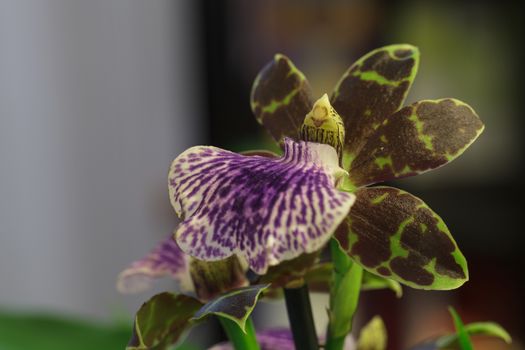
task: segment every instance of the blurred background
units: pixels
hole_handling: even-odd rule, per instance
[[[418,342],[453,328],[445,307],[455,305],[465,322],[493,320],[503,325],[515,337],[512,347],[490,340],[477,340],[475,349],[525,349],[525,275],[521,268],[522,240],[520,193],[524,161],[523,80],[523,6],[517,2],[284,0],[171,1],[111,0],[0,0],[0,349],[62,349],[123,348],[130,333],[133,314],[148,297],[171,286],[169,281],[157,284],[155,289],[137,296],[122,296],[115,291],[115,278],[128,263],[144,254],[177,225],[168,201],[165,176],[171,160],[190,145],[209,144],[237,151],[272,147],[271,141],[252,116],[249,105],[250,86],[259,69],[279,51],[289,56],[307,76],[317,96],[331,91],[340,76],[356,58],[376,47],[392,43],[410,43],[418,46],[422,53],[419,73],[406,103],[426,98],[456,97],[473,106],[487,126],[483,135],[459,160],[437,171],[394,183],[424,199],[445,220],[469,262],[470,282],[453,292],[423,292],[406,289],[402,300],[387,291],[364,292],[356,328],[377,313],[387,322],[390,349],[405,349]],[[257,308],[256,327],[287,324],[283,303],[276,302]],[[200,330],[210,335],[204,339],[192,335],[188,341],[199,349],[221,339],[221,334],[212,323]],[[326,296],[313,295],[319,331],[324,329]]]

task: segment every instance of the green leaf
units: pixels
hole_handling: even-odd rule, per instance
[[[311,109],[313,105],[310,86],[304,75],[294,65],[289,58],[281,54],[276,54],[273,60],[266,65],[260,72],[253,83],[250,102],[252,110],[255,115],[258,122],[263,125],[274,139],[279,142],[285,137],[298,138],[301,126],[306,115]]]
[[[394,280],[387,278],[365,271],[363,275],[363,279],[361,289],[363,291],[383,289],[388,289],[392,290],[395,294],[397,298],[401,298],[403,293],[402,287],[400,283]]]
[[[354,159],[349,170],[350,182],[357,187],[384,181],[416,175],[441,166],[453,160],[463,153],[476,139],[483,131],[484,125],[471,107],[460,101],[453,99],[441,99],[439,100],[426,100],[415,103],[402,109],[380,124],[368,139]]]
[[[335,236],[353,259],[370,272],[392,279],[414,288],[432,290],[447,290],[457,288],[468,280],[467,263],[442,219],[436,214],[420,199],[404,191],[394,188],[382,186],[383,187],[361,188],[355,192],[356,201],[341,228],[336,231]]]
[[[150,349],[159,350],[166,349],[182,340],[186,330],[191,326],[190,320],[194,313],[203,305],[199,301],[191,297],[180,294],[176,294],[165,292],[156,295],[142,305],[136,315],[132,336],[126,348],[128,350],[143,350]]]
[[[334,276],[330,302],[330,328],[329,337],[336,338],[345,338],[352,328],[352,323],[358,303],[360,292],[363,270],[358,264],[355,264],[341,248],[337,240],[333,239],[330,241],[331,247],[332,259],[334,266]]]
[[[513,341],[510,335],[503,327],[496,323],[492,322],[477,322],[464,325],[464,329],[468,335],[472,336],[477,335],[482,335],[495,337],[500,339],[509,344]],[[436,340],[436,347],[440,349],[444,349],[448,348],[452,346],[458,342],[458,334],[449,334],[441,337]]]
[[[365,55],[355,62],[343,75],[333,91],[331,98],[331,103],[334,108],[341,116],[345,125],[346,135],[345,153],[343,163],[345,169],[349,169],[353,159],[358,155],[367,138],[372,134],[376,127],[385,121],[388,117],[401,108],[417,72],[419,61],[419,51],[416,47],[405,44],[397,44],[376,49]]]
[[[234,322],[240,327],[242,331],[245,331],[246,322],[253,310],[262,292],[269,287],[269,284],[259,284],[234,290],[217,297],[204,305],[196,312],[192,320],[201,320],[210,315],[215,315],[226,318]]]
[[[509,333],[500,325],[494,322],[477,322],[468,324],[464,327],[466,331],[469,335],[483,335],[490,336],[498,338],[502,340],[508,344],[512,343],[512,339]]]
[[[463,323],[461,319],[453,307],[449,307],[449,312],[451,313],[454,323],[455,326],[458,339],[458,342],[460,346],[461,350],[473,350],[473,347],[468,334],[467,333],[464,327]]]
[[[310,291],[319,292],[329,292],[329,284],[332,278],[331,274],[334,268],[332,262],[323,262],[315,265],[304,275],[304,282],[308,283]],[[401,298],[403,294],[402,287],[400,283],[392,279],[383,277],[365,270],[363,273],[363,277],[361,287],[361,292],[384,289],[389,289],[393,291],[397,298]]]
[[[357,344],[357,350],[385,350],[387,345],[387,333],[386,328],[382,319],[380,316],[375,316],[361,329]]]

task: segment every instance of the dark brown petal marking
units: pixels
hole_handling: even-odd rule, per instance
[[[277,142],[281,141],[284,137],[289,137],[297,139],[300,128],[306,115],[311,109],[313,105],[310,85],[302,73],[293,64],[285,55],[277,54],[272,61],[263,68],[255,80],[252,88],[251,99],[251,108],[255,115],[258,122],[263,125],[271,135]]]
[[[357,155],[367,139],[373,132],[375,128],[401,107],[417,71],[419,60],[419,50],[411,45],[392,45],[375,50],[364,56],[351,66],[343,76],[332,94],[331,101],[333,106],[343,119],[346,132],[345,149],[349,157],[344,165],[348,168],[352,159]]]
[[[456,158],[480,135],[483,129],[483,124],[479,118],[469,106],[457,100],[451,99],[429,100],[417,102],[402,109],[393,115],[372,134],[353,162],[349,172],[352,183],[357,186],[362,186],[383,181],[415,175],[441,166]]]
[[[386,267],[379,267],[377,270],[380,275],[385,276],[390,276],[392,274],[390,269]]]
[[[415,288],[432,289],[449,289],[456,288],[467,280],[467,271],[465,259],[459,250],[443,221],[418,198],[404,191],[389,187],[360,188],[356,192],[357,199],[348,216],[347,225],[349,225],[347,250],[350,256],[370,271],[393,279]],[[343,231],[338,229],[336,236],[340,241],[345,239]]]

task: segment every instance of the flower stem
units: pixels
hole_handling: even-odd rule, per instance
[[[246,333],[244,333],[237,323],[227,318],[221,317],[219,316],[218,318],[228,338],[232,344],[235,350],[261,350],[257,342],[255,330],[251,318],[247,318],[245,329]]]
[[[295,346],[296,349],[307,350],[318,350],[319,348],[311,306],[307,284],[303,284],[303,286],[296,288],[284,288],[284,292],[287,310]]]

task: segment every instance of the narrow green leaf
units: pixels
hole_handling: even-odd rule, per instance
[[[470,335],[483,335],[490,336],[498,338],[502,340],[508,344],[512,343],[512,339],[510,335],[502,326],[497,323],[493,322],[476,322],[465,325],[466,332]]]
[[[419,101],[398,111],[378,126],[368,139],[354,159],[349,169],[350,181],[354,186],[363,186],[379,182],[416,175],[441,166],[455,159],[469,147],[483,131],[484,125],[471,107],[460,101],[453,99]]]
[[[401,298],[403,294],[402,285],[398,282],[389,278],[386,278],[370,272],[364,271],[363,278],[361,290],[364,291],[383,289],[388,289],[392,290],[395,294],[397,298]]]
[[[160,350],[167,349],[171,346],[180,342],[185,332],[191,325],[189,321],[194,314],[202,305],[199,301],[191,297],[179,294],[168,293],[166,292],[154,296],[143,305],[136,314],[132,337],[128,343],[127,350],[145,350],[149,349]]]
[[[353,259],[370,272],[392,279],[414,288],[432,290],[445,290],[457,288],[468,280],[467,263],[442,219],[436,214],[420,199],[404,191],[394,188],[382,186],[383,187],[362,188],[356,191],[356,201],[341,229],[336,230],[335,236]]]
[[[192,320],[200,320],[210,315],[215,315],[229,319],[237,324],[244,333],[246,322],[253,310],[262,292],[269,287],[269,284],[260,284],[234,290],[217,297],[204,305],[196,312]]]
[[[346,132],[344,167],[348,170],[353,159],[359,153],[367,138],[372,134],[376,127],[385,121],[392,114],[401,108],[417,72],[419,61],[419,52],[416,47],[406,44],[397,44],[376,49],[357,60],[343,75],[332,93],[331,100],[332,106],[342,117]]]
[[[352,323],[358,303],[363,272],[363,268],[349,259],[347,254],[341,248],[337,240],[333,239],[331,243],[332,260],[334,265],[334,275],[333,284],[330,301],[330,328],[329,337],[338,338],[345,338],[352,328]]]
[[[460,346],[461,350],[473,350],[473,347],[468,334],[467,333],[464,327],[463,323],[461,319],[453,307],[449,306],[449,311],[453,319],[456,330],[456,331],[458,338],[458,342]]]
[[[228,318],[217,316],[229,340],[235,350],[260,350],[256,337],[255,330],[251,318],[248,318],[246,324],[245,331],[241,330],[236,323]]]
[[[361,329],[357,344],[357,350],[385,350],[387,346],[387,333],[386,328],[382,319],[380,316],[375,316]]]
[[[253,83],[250,101],[252,110],[258,122],[263,125],[274,139],[279,142],[285,137],[298,138],[301,126],[306,115],[311,109],[313,105],[310,86],[303,73],[296,68],[289,58],[281,54],[276,54],[273,60],[266,65],[260,72]]]
[[[490,336],[498,338],[509,344],[513,341],[510,335],[503,327],[498,324],[494,322],[474,322],[463,326],[466,332],[469,336],[481,335]],[[450,335],[445,335],[436,340],[437,348],[445,349],[451,346],[458,341],[458,334],[448,334]]]

